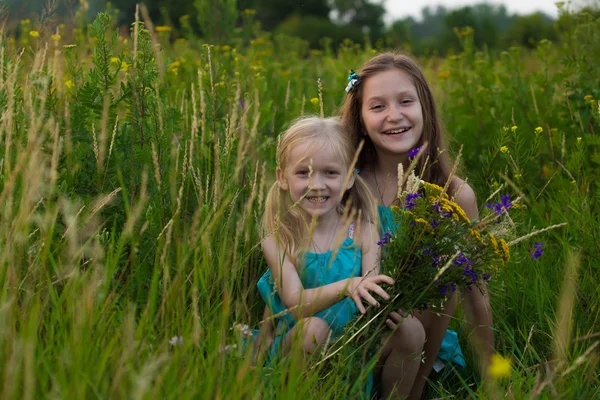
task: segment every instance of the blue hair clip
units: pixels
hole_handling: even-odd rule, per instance
[[[359,77],[354,70],[351,70],[349,75],[348,78],[349,83],[348,84],[345,90],[347,92],[345,93],[349,93],[358,83],[359,79]]]

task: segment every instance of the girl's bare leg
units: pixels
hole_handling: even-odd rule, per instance
[[[425,360],[420,366],[410,394],[409,399],[420,399],[428,377],[431,372],[434,363],[436,359],[451,318],[455,311],[457,302],[457,297],[455,293],[445,304],[443,309],[438,312],[425,311],[417,314],[417,318],[421,321],[426,334],[426,342],[423,348]]]
[[[283,345],[283,354],[287,354],[291,349],[293,344],[301,344],[305,353],[311,353],[318,347],[325,344],[329,336],[330,329],[326,321],[317,317],[310,317],[301,319],[286,335]],[[298,341],[297,335],[300,335],[302,341]]]
[[[375,380],[380,382],[381,390],[381,397],[385,399],[390,398],[407,398],[411,392],[413,386],[418,372],[421,359],[421,355],[425,341],[425,331],[420,321],[416,318],[409,315],[394,331],[387,340],[375,371]]]

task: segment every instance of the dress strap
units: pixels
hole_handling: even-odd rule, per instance
[[[348,230],[348,236],[350,239],[354,239],[355,228],[355,224],[356,223],[352,222],[351,223]]]

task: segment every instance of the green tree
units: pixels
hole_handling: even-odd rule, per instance
[[[300,2],[291,0],[239,0],[238,5],[238,10],[251,9],[256,10],[256,19],[261,22],[263,29],[270,31],[274,29],[285,20],[292,15],[303,16],[309,16],[327,19],[331,10],[327,1],[323,0],[305,0]]]
[[[516,17],[515,21],[506,32],[503,39],[506,45],[518,45],[530,48],[536,47],[540,40],[545,39],[553,40],[556,38],[556,34],[553,28],[551,19],[542,13],[535,13],[529,15]]]
[[[232,35],[238,15],[236,0],[194,0],[194,5],[197,12],[197,21],[204,37],[206,39],[216,43],[222,43],[227,41]]]
[[[382,3],[374,3],[367,0],[333,0],[332,5],[335,12],[335,16],[334,20],[341,25],[346,24],[353,26],[360,30],[361,32],[368,33],[372,40],[382,37],[384,32],[383,28],[384,26],[383,18],[385,14],[385,8]]]

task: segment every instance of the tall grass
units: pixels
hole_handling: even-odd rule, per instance
[[[254,285],[266,267],[260,252],[258,226],[266,191],[273,178],[276,136],[300,114],[332,114],[341,102],[347,73],[379,50],[348,43],[337,50],[310,51],[303,41],[242,29],[231,45],[213,46],[183,39],[170,42],[168,30],[150,31],[143,22],[133,23],[129,39],[118,36],[109,14],[100,14],[93,24],[52,37],[29,35],[26,28],[18,39],[3,34],[0,49],[0,361],[1,398],[126,398],[269,398],[338,398],[350,387],[340,374],[303,370],[300,355],[265,366],[252,366],[236,324],[257,326],[263,305]],[[598,227],[600,143],[599,34],[600,20],[570,15],[559,43],[542,42],[532,54],[516,48],[501,54],[474,51],[470,35],[463,36],[464,51],[447,59],[421,60],[432,83],[454,146],[464,145],[465,173],[480,196],[501,185],[525,197],[529,229],[567,221],[569,228],[548,233],[544,257],[533,262],[525,242],[500,279],[490,285],[498,351],[513,359],[513,376],[498,383],[511,399],[556,395],[565,398],[593,398],[599,395],[598,368],[600,297],[597,280],[600,243]],[[479,387],[472,356],[467,369],[461,373],[447,369],[432,383],[429,396],[485,396],[485,388]],[[460,311],[452,327],[464,333]],[[469,339],[463,334],[460,341],[467,347]]]

